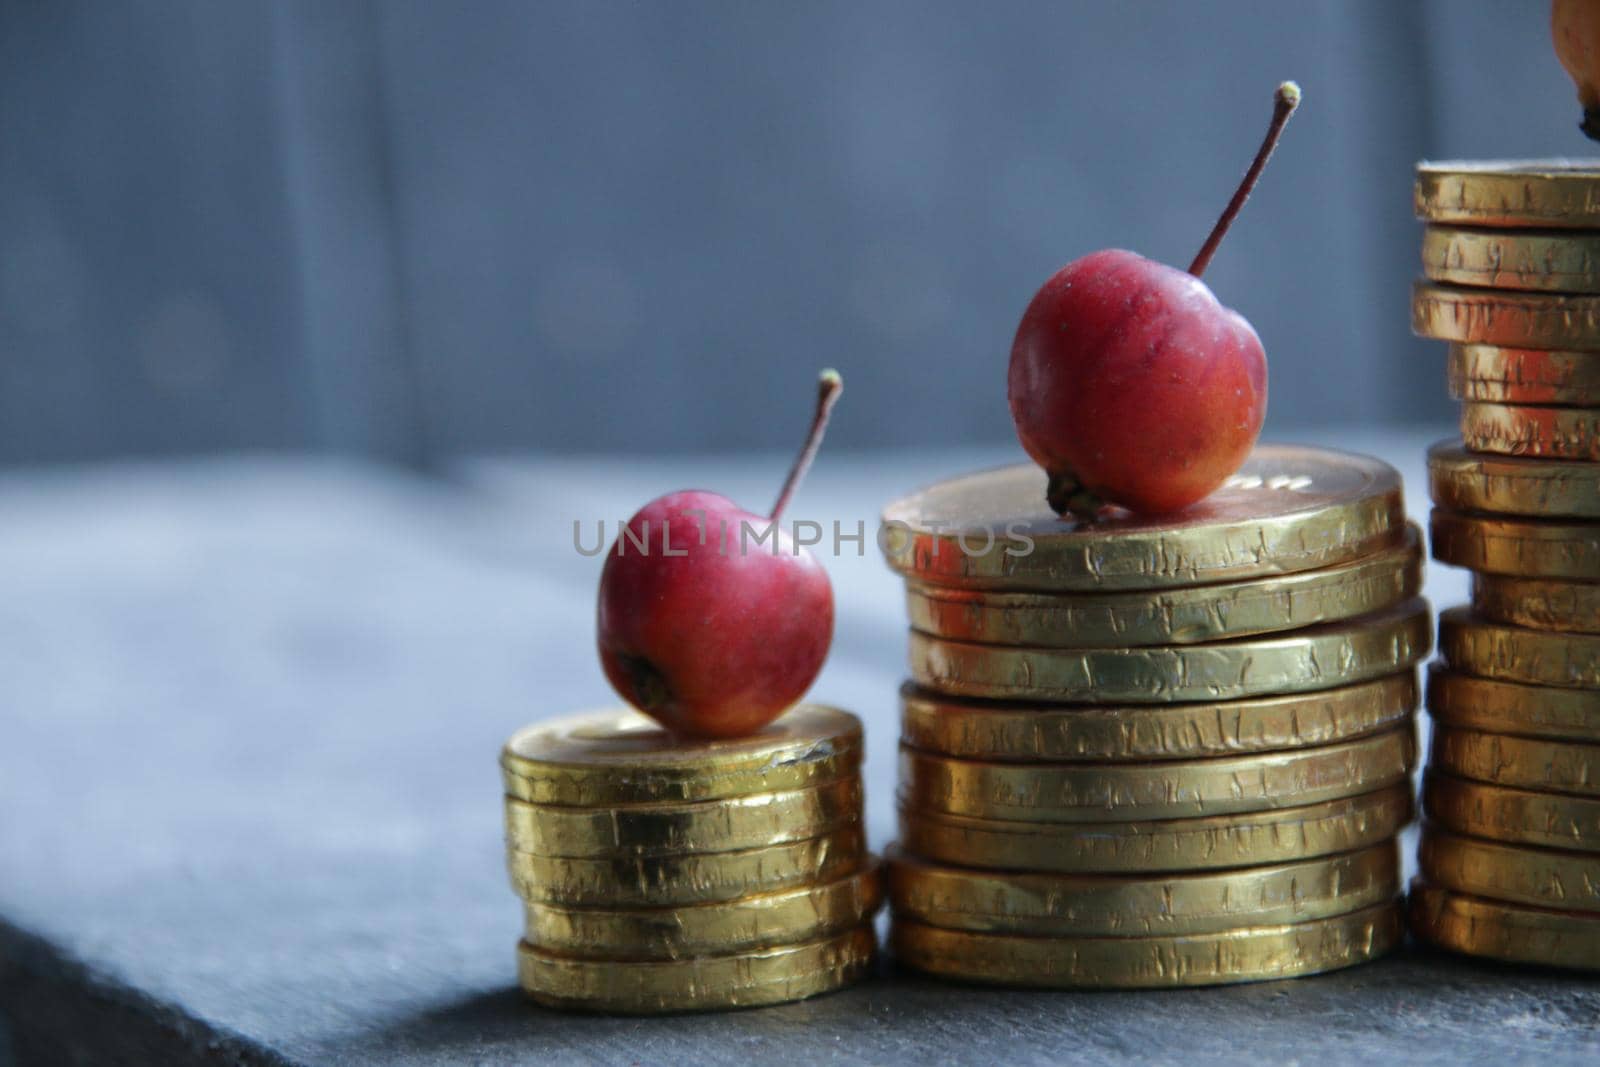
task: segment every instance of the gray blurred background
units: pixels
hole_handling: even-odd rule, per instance
[[[817,367],[838,365],[849,384],[833,447],[1010,442],[1003,369],[1017,316],[1044,277],[1075,256],[1111,244],[1185,265],[1256,148],[1278,80],[1298,78],[1306,101],[1265,181],[1206,278],[1221,298],[1255,322],[1272,362],[1269,434],[1328,425],[1448,419],[1438,347],[1408,337],[1407,295],[1419,235],[1410,214],[1410,167],[1418,157],[1587,154],[1572,90],[1550,51],[1546,4],[1528,2],[804,2],[276,2],[8,0],[0,6],[0,464],[243,450],[327,449],[427,465],[463,452],[679,451],[791,447],[803,423]]]

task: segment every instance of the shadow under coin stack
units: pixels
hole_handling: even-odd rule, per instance
[[[1509,961],[1600,970],[1600,163],[1532,162],[1420,164],[1414,202],[1424,222],[1423,271],[1413,297],[1414,330],[1448,342],[1451,394],[1462,401],[1462,442],[1444,442],[1430,450],[1433,556],[1472,571],[1472,607],[1444,611],[1439,620],[1440,663],[1429,674],[1428,701],[1433,733],[1423,791],[1425,822],[1411,904],[1413,928],[1421,937],[1456,952]]]
[[[866,851],[862,818],[862,733],[855,716],[831,708],[801,704],[752,737],[712,742],[676,739],[645,717],[627,710],[597,713],[531,726],[511,737],[502,753],[509,872],[525,909],[525,934],[518,946],[520,983],[534,1000],[552,1007],[621,1013],[649,1013],[740,1008],[791,1001],[842,988],[868,973],[876,950],[871,920],[882,899],[878,863]]]
[[[1397,834],[1412,816],[1417,662],[1427,655],[1430,626],[1420,589],[1420,533],[1405,522],[1398,473],[1374,459],[1308,448],[1264,445],[1224,488],[1177,519],[1112,518],[1087,526],[1056,518],[1045,506],[1046,475],[1030,465],[953,478],[888,506],[881,540],[892,567],[906,577],[912,680],[902,689],[900,840],[888,856],[892,951],[902,964],[949,978],[1029,986],[1138,988],[1221,984],[1311,974],[1373,959],[1402,938]]]

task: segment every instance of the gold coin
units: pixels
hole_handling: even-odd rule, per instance
[[[1460,425],[1464,446],[1473,452],[1545,458],[1590,461],[1600,460],[1600,410],[1474,402],[1461,405]]]
[[[505,799],[508,845],[515,850],[546,856],[659,856],[677,853],[738,851],[812,838],[861,821],[862,793],[858,777],[807,789],[692,803],[586,809],[533,804],[511,797]]]
[[[1600,857],[1590,854],[1536,848],[1476,840],[1449,833],[1432,824],[1425,824],[1418,849],[1419,870],[1430,884],[1453,891],[1496,900],[1571,911],[1600,912]]]
[[[567,717],[526,727],[511,737],[500,756],[506,793],[533,803],[588,807],[626,803],[691,802],[805,788],[859,773],[862,746],[860,720],[845,711],[817,705],[799,705],[748,738],[708,741],[677,738],[644,715],[621,708]]]
[[[1375,959],[1397,945],[1403,937],[1401,910],[1396,900],[1347,914],[1292,924],[1239,928],[1220,933],[1161,937],[1026,937],[948,930],[895,918],[890,927],[890,949],[900,963],[932,974],[974,982],[1053,988],[1159,988],[1205,986],[1280,979],[1333,970]]]
[[[1419,336],[1461,343],[1480,343],[1523,348],[1569,349],[1600,349],[1600,296],[1526,292],[1491,289],[1473,289],[1417,281],[1412,290],[1412,330]]]
[[[1571,293],[1600,293],[1600,233],[1582,232],[1549,233],[1524,230],[1484,230],[1435,225],[1425,228],[1422,245],[1423,275],[1432,281],[1470,286]]]
[[[1420,531],[1411,526],[1403,544],[1351,563],[1320,570],[1207,586],[1145,592],[1059,595],[955,588],[908,582],[906,596],[911,627],[933,636],[989,644],[1087,648],[1188,644],[1302,628],[1378,612],[1416,596],[1421,588]]]
[[[1311,693],[1202,704],[1114,707],[984,704],[949,700],[906,685],[901,691],[903,742],[917,749],[961,758],[1024,762],[1063,762],[1180,760],[1310,748],[1364,736],[1406,721],[1418,705],[1415,673],[1408,671],[1357,685]]]
[[[1457,511],[1483,511],[1540,518],[1600,518],[1600,463],[1486,455],[1467,452],[1453,442],[1442,442],[1431,447],[1428,454],[1431,495],[1435,503]]]
[[[1600,800],[1504,787],[1465,780],[1431,770],[1424,775],[1423,803],[1426,813],[1435,824],[1463,834],[1494,841],[1583,852],[1600,852]]]
[[[1323,625],[1290,634],[1242,638],[1218,643],[1147,648],[1071,649],[990,646],[946,640],[911,631],[909,646],[910,674],[916,683],[935,692],[961,697],[1082,704],[1208,702],[1330,689],[1399,672],[1427,656],[1431,645],[1428,607],[1425,601],[1414,600],[1378,615]]]
[[[1043,937],[1137,937],[1211,934],[1252,926],[1269,926],[1325,918],[1394,900],[1401,893],[1399,846],[1392,840],[1360,852],[1279,865],[1221,872],[1130,877],[987,871],[935,864],[893,851],[888,858],[889,895],[896,917],[948,929]]]
[[[640,907],[682,906],[731,900],[748,895],[770,893],[836,880],[858,869],[865,859],[865,835],[858,824],[818,837],[742,851],[588,858],[539,856],[513,849],[508,852],[508,868],[515,891],[525,900],[567,906]]]
[[[1528,160],[1462,161],[1419,162],[1414,195],[1415,216],[1427,222],[1494,227],[1600,229],[1600,171],[1591,164],[1560,159]]]
[[[1302,806],[1364,794],[1407,779],[1417,754],[1414,733],[1410,726],[1339,744],[1295,751],[1148,764],[1015,764],[953,759],[901,747],[900,776],[904,798],[915,808],[984,819],[1042,822],[1132,821],[1195,818]]]
[[[1469,676],[1433,665],[1429,669],[1427,702],[1430,716],[1438,724],[1488,732],[1600,743],[1600,691],[1525,685]]]
[[[1457,607],[1439,613],[1439,648],[1443,661],[1457,671],[1497,680],[1562,687],[1600,688],[1600,635],[1559,633],[1526,629],[1475,618],[1467,608]]]
[[[1473,575],[1472,604],[1476,614],[1491,620],[1528,628],[1596,634],[1600,632],[1600,581],[1585,582],[1516,578],[1487,575]]]
[[[1600,796],[1600,746],[1568,741],[1554,741],[1481,732],[1436,724],[1431,735],[1429,766],[1464,779],[1544,792]]]
[[[1600,406],[1600,354],[1593,352],[1506,348],[1484,345],[1452,345],[1446,370],[1451,394],[1454,399],[1506,403],[1587,407]]]
[[[900,837],[904,851],[938,862],[1003,870],[1117,874],[1207,870],[1281,863],[1359,849],[1393,837],[1413,817],[1410,783],[1362,796],[1314,805],[1238,815],[1145,822],[1042,823],[969,818],[911,809],[901,800]]]
[[[1589,580],[1600,574],[1600,523],[1559,523],[1530,519],[1520,520],[1462,514],[1437,508],[1432,511],[1430,539],[1434,558],[1451,565],[1486,573],[1526,577]]]
[[[1222,488],[1176,517],[1142,518],[1122,512],[1089,524],[1056,516],[1045,503],[1046,475],[1031,463],[947,479],[892,503],[883,511],[880,544],[892,569],[928,584],[1041,591],[1149,590],[1214,583],[1315,570],[1372,555],[1404,540],[1405,520],[1399,473],[1380,460],[1323,449],[1262,444]]]
[[[680,907],[615,910],[525,903],[525,940],[542,951],[578,958],[621,960],[676,959],[730,953],[817,940],[859,927],[875,913],[882,902],[882,882],[876,861],[839,881],[723,902]]]
[[[733,954],[668,961],[625,961],[579,960],[544,952],[522,941],[517,947],[520,985],[536,1002],[557,1008],[631,1014],[643,1014],[734,1009],[789,1002],[840,989],[864,977],[871,968],[877,944],[869,923],[846,933],[818,941]]]
[[[1593,970],[1600,966],[1600,916],[1578,912],[1559,911],[1479,899],[1431,886],[1419,879],[1412,882],[1409,910],[1412,930],[1423,939],[1450,951],[1508,962]]]

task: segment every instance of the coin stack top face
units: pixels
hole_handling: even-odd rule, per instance
[[[1473,571],[1471,606],[1446,609],[1439,617],[1439,661],[1430,671],[1427,703],[1434,725],[1423,792],[1424,826],[1410,908],[1413,927],[1424,938],[1454,951],[1514,962],[1596,969],[1600,903],[1588,888],[1599,883],[1600,777],[1600,163],[1540,160],[1421,164],[1418,170],[1414,205],[1423,223],[1422,275],[1413,292],[1414,332],[1449,343],[1448,388],[1461,405],[1461,438],[1430,449],[1431,549],[1436,560]]]
[[[1264,445],[1220,492],[1178,516],[1150,519],[1115,513],[1094,524],[1058,518],[1045,507],[1045,475],[1029,465],[952,478],[888,505],[881,541],[890,566],[905,577],[910,678],[901,690],[900,839],[887,858],[893,951],[909,966],[948,978],[1043,987],[1132,988],[1208,985],[1286,977],[1352,965],[1387,951],[1400,937],[1397,835],[1413,814],[1415,666],[1430,651],[1431,625],[1420,593],[1421,535],[1403,516],[1398,475],[1383,462],[1321,449]]]
[[[749,737],[714,741],[687,740],[676,737],[642,714],[622,708],[566,717],[526,727],[508,739],[500,758],[507,794],[529,802],[575,806],[667,802],[694,802],[759,793],[800,789],[848,777],[862,759],[862,735],[859,720],[849,713],[818,705],[800,705]]]
[[[1045,504],[1046,475],[1034,465],[1021,465],[949,479],[892,503],[883,510],[883,547],[891,568],[926,585],[1063,592],[1159,590],[1297,573],[1351,562],[1402,542],[1406,534],[1400,478],[1390,466],[1367,457],[1290,445],[1263,445],[1221,489],[1176,517],[1150,518],[1123,514],[1087,524],[1056,516]]]
[[[779,1003],[840,989],[869,973],[876,948],[870,923],[884,892],[877,862],[867,853],[862,824],[861,723],[849,712],[803,704],[751,737],[711,742],[679,739],[632,711],[600,711],[529,726],[512,737],[502,751],[509,871],[524,908],[524,936],[518,947],[518,971],[524,990],[537,1002],[560,1009],[626,1013],[701,1011]]]

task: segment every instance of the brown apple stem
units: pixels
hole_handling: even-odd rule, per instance
[[[791,468],[774,505],[770,516],[772,523],[777,522],[809,469],[819,449],[834,405],[842,391],[842,378],[834,369],[824,369],[819,376],[817,405],[809,431],[802,449]]]
[[[1292,81],[1286,81],[1276,89],[1273,116],[1265,137],[1254,159],[1229,203],[1188,269],[1188,273],[1199,278],[1208,266],[1219,245],[1248,198],[1273,152],[1290,117],[1299,104],[1301,95],[1298,85]]]

